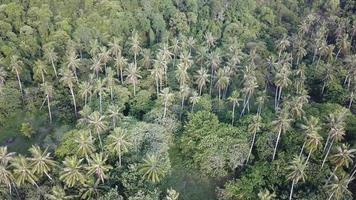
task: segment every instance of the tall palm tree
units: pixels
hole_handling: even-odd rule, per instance
[[[44,82],[41,86],[41,88],[45,95],[45,97],[47,101],[48,112],[50,120],[50,123],[52,123],[52,118],[51,107],[50,100],[53,96],[54,90],[53,91],[53,86],[49,83],[48,82]]]
[[[128,63],[127,59],[121,55],[119,55],[113,60],[115,61],[115,65],[117,72],[117,76],[120,77],[120,80],[123,85],[123,72]]]
[[[274,192],[272,194],[269,190],[265,189],[264,191],[260,191],[258,194],[259,199],[262,200],[273,200],[276,196]]]
[[[138,82],[138,79],[143,78],[138,74],[140,73],[139,68],[135,65],[131,63],[130,63],[128,67],[125,72],[126,72],[127,80],[127,82],[133,84],[134,93],[134,97],[136,94],[136,86]]]
[[[290,41],[289,41],[287,36],[285,35],[284,34],[283,38],[282,38],[276,42],[276,46],[278,50],[278,58],[280,58],[281,57],[281,53],[287,48],[290,46]]]
[[[215,46],[215,39],[211,32],[207,32],[204,36],[206,45],[207,45],[209,49],[210,49],[210,48]]]
[[[200,98],[200,97],[196,91],[194,90],[193,92],[192,90],[192,94],[189,100],[192,105],[191,112],[195,111],[194,110],[194,106],[199,102]]]
[[[210,95],[212,91],[213,78],[215,78],[215,73],[218,69],[219,68],[221,63],[221,59],[220,52],[217,50],[213,51],[215,52],[210,53],[209,57],[210,59],[209,58],[209,63],[211,67],[210,82]]]
[[[231,124],[234,125],[235,114],[235,110],[237,106],[238,107],[240,103],[239,102],[243,100],[240,98],[240,94],[239,92],[235,90],[235,92],[234,90],[229,98],[228,96],[228,100],[232,103],[233,107],[232,108],[232,120]]]
[[[0,149],[0,164],[4,166],[7,166],[9,162],[14,158],[12,157],[16,154],[13,152],[8,152],[7,146],[1,146]]]
[[[56,162],[53,159],[48,151],[48,148],[47,148],[43,150],[38,146],[37,145],[33,145],[29,150],[30,154],[31,152],[31,157],[28,159],[30,162],[32,170],[34,174],[40,177],[44,174],[50,179],[52,180],[51,175],[50,177],[49,172],[56,166]]]
[[[180,86],[185,85],[189,82],[189,76],[187,71],[188,67],[182,63],[179,63],[177,66],[177,68],[175,72],[175,74],[176,78],[180,85]]]
[[[137,56],[139,53],[141,49],[140,45],[139,36],[137,32],[135,30],[132,34],[132,35],[130,39],[130,52],[131,50],[134,56],[134,65],[137,69]]]
[[[190,93],[190,88],[186,85],[181,85],[180,88],[179,95],[180,93],[181,101],[181,112],[180,114],[181,116],[184,108],[184,103],[186,99],[186,97],[188,97]]]
[[[23,63],[17,55],[13,55],[11,58],[10,63],[10,67],[12,72],[15,73],[17,78],[21,94],[22,94],[22,87],[20,75],[23,69],[23,65],[24,65]]]
[[[324,147],[324,153],[327,148],[327,150],[321,167],[322,169],[327,159],[333,144],[335,143],[333,142],[338,142],[342,140],[343,139],[345,134],[345,129],[344,131],[345,124],[346,110],[342,110],[337,113],[334,114],[334,113],[329,114],[327,121],[328,121],[327,125],[329,129],[328,136],[326,143]]]
[[[88,175],[92,175],[94,174],[97,176],[98,180],[102,181],[102,183],[104,183],[104,179],[108,178],[106,173],[111,169],[112,169],[112,166],[108,165],[106,165],[107,158],[106,154],[105,156],[102,152],[100,153],[96,153],[91,155],[91,157],[88,161],[88,167],[85,168],[89,171],[87,173]]]
[[[99,79],[96,81],[95,90],[94,89],[95,93],[97,93],[99,97],[99,110],[101,114],[102,112],[102,97],[105,93],[107,90],[106,86],[105,88],[105,82],[101,79]]]
[[[279,108],[278,107],[279,101],[281,97],[282,91],[282,89],[288,87],[292,82],[289,78],[289,77],[291,73],[289,66],[289,64],[283,63],[277,71],[276,75],[275,76],[275,83],[276,87],[275,100],[275,109]]]
[[[202,95],[202,91],[205,86],[206,88],[207,83],[209,83],[209,74],[208,74],[206,69],[204,68],[199,69],[196,73],[195,78],[195,83],[197,84],[199,91],[199,95]]]
[[[222,95],[222,91],[224,91],[228,86],[230,81],[230,77],[224,72],[226,72],[225,70],[220,68],[217,73],[217,80],[215,84],[215,85],[218,90],[218,96],[219,100],[221,99]]]
[[[115,58],[117,58],[121,53],[122,52],[120,44],[120,39],[119,39],[115,37],[114,37],[112,41],[111,42],[110,41],[108,45],[109,47],[109,51],[111,55]]]
[[[318,136],[318,132],[321,130],[321,126],[319,124],[319,118],[312,116],[310,118],[305,120],[306,122],[306,124],[302,124],[300,128],[304,130],[306,137],[306,138],[302,146],[299,156],[301,156],[303,152],[307,142],[308,142],[308,137],[313,136],[317,136],[313,134],[317,134]]]
[[[100,147],[102,148],[102,143],[101,136],[100,136],[107,128],[107,122],[105,120],[105,116],[101,115],[99,112],[95,111],[93,113],[88,116],[88,121],[90,129],[94,131],[97,135],[100,143]]]
[[[80,60],[78,57],[77,53],[73,50],[71,50],[67,55],[66,60],[67,68],[71,70],[74,75],[75,79],[78,80],[77,71],[78,68],[79,70]]]
[[[76,144],[77,149],[76,151],[76,155],[80,157],[85,157],[88,161],[90,155],[95,151],[94,141],[91,135],[87,133],[89,131],[81,130],[77,135],[74,140],[74,141],[77,145]]]
[[[114,89],[116,86],[117,81],[118,83],[117,79],[114,78],[114,73],[112,69],[110,68],[108,68],[107,71],[107,75],[105,79],[104,79],[106,86],[110,92],[110,99],[113,100],[114,96]]]
[[[92,72],[95,73],[97,79],[99,76],[99,74],[102,70],[102,64],[100,58],[98,56],[94,56],[91,60],[92,64],[93,65],[89,68],[94,71]]]
[[[1,163],[0,166],[0,185],[4,185],[9,189],[10,195],[11,193],[12,187],[14,184],[15,179],[14,178],[10,170],[9,171],[9,167],[8,163],[4,164]]]
[[[261,116],[257,114],[253,116],[252,121],[249,125],[248,128],[248,132],[253,134],[252,140],[248,156],[246,162],[247,164],[248,162],[254,145],[257,132],[259,132],[261,130],[262,124],[262,120]]]
[[[149,69],[151,66],[151,50],[149,49],[143,49],[141,55],[142,53],[142,60],[141,58],[142,65],[145,69]]]
[[[15,181],[18,186],[22,186],[27,182],[38,187],[37,183],[35,182],[39,179],[38,178],[34,173],[31,167],[30,163],[28,163],[28,161],[24,156],[20,155],[15,157],[14,157],[11,162],[11,165],[13,169],[13,175],[15,179]]]
[[[243,78],[243,87],[242,91],[244,94],[244,101],[242,110],[240,114],[241,117],[245,112],[246,106],[248,110],[249,108],[249,103],[251,98],[255,92],[255,91],[258,87],[257,80],[255,73],[255,72],[252,66],[246,66],[243,72],[244,73]]]
[[[174,94],[170,93],[169,88],[164,88],[161,93],[160,96],[162,96],[164,105],[164,108],[163,119],[166,117],[167,109],[173,97],[173,95]]]
[[[122,110],[123,108],[116,105],[110,105],[107,109],[107,111],[106,112],[108,117],[112,119],[112,125],[114,129],[116,126],[116,122],[123,117]]]
[[[128,152],[130,146],[132,145],[131,140],[131,139],[125,130],[119,127],[116,127],[107,138],[106,144],[105,146],[108,151],[113,154],[118,156],[119,158],[119,166],[121,166],[122,162],[122,154]]]
[[[62,171],[61,170],[59,179],[65,183],[68,187],[74,187],[77,183],[84,184],[86,178],[85,177],[83,173],[83,168],[82,163],[83,159],[78,159],[77,156],[67,156],[63,162],[63,166],[64,164]]]
[[[263,105],[264,106],[268,99],[267,92],[266,90],[262,90],[264,91],[259,91],[257,94],[256,102],[257,106],[257,114],[260,115],[261,115],[262,109]]]
[[[93,88],[92,84],[88,83],[90,82],[84,81],[79,84],[79,93],[82,99],[84,99],[84,106],[86,106],[88,101],[88,97],[90,99],[93,92]]]
[[[72,98],[75,112],[75,116],[77,116],[77,109],[75,97],[74,93],[74,89],[75,77],[74,77],[72,72],[71,71],[67,69],[62,69],[60,75],[62,76],[60,80],[63,84],[69,88]]]
[[[292,119],[289,118],[289,114],[287,109],[281,109],[283,110],[278,110],[278,115],[276,120],[272,121],[272,124],[273,130],[278,132],[278,134],[275,146],[272,160],[274,160],[276,153],[277,149],[281,134],[283,133],[283,134],[289,129],[291,125]]]
[[[172,38],[171,40],[171,44],[170,49],[171,47],[171,51],[173,54],[173,66],[175,66],[176,58],[177,54],[178,56],[179,50],[182,48],[179,46],[180,42],[178,38]]]
[[[3,67],[0,67],[0,86],[4,85],[5,81],[6,81],[7,73]]]
[[[45,74],[47,74],[47,70],[46,69],[47,67],[45,63],[41,60],[37,60],[35,63],[33,70],[34,72],[34,76],[40,76],[42,80],[42,83],[46,82],[45,81]]]
[[[337,45],[339,49],[336,55],[335,59],[337,59],[340,53],[343,52],[345,56],[346,54],[347,56],[348,51],[350,47],[350,42],[349,35],[346,33],[345,33],[340,36],[342,37],[337,38],[336,42],[336,46]]]
[[[289,200],[293,199],[292,198],[293,193],[294,185],[298,183],[300,180],[304,182],[305,181],[305,177],[306,175],[304,171],[306,167],[306,164],[303,157],[295,156],[293,160],[292,160],[288,169],[289,170],[291,171],[289,175],[288,176],[288,180],[292,180],[292,184],[290,193],[289,198]]]
[[[164,175],[164,172],[162,167],[162,163],[159,158],[155,155],[147,155],[145,159],[143,159],[143,163],[140,165],[139,172],[143,174],[143,178],[144,178],[154,183],[155,183],[159,182]]]
[[[57,53],[53,50],[55,49],[51,47],[49,48],[45,48],[44,51],[44,59],[49,62],[51,63],[53,70],[57,79],[57,76],[58,78],[57,71],[55,64],[57,62],[58,58]]]
[[[337,147],[337,152],[333,155],[330,158],[332,162],[335,166],[333,173],[334,175],[337,170],[338,169],[344,167],[349,168],[350,164],[354,163],[353,162],[353,158],[355,157],[356,149],[349,149],[349,145],[343,144],[342,145]]]
[[[340,177],[340,178],[335,175],[333,175],[333,182],[327,185],[327,187],[329,194],[330,192],[328,200],[330,200],[334,197],[337,200],[339,200],[347,194],[351,195],[352,193],[349,191],[348,186],[350,178],[351,180],[354,178],[346,176]]]
[[[307,164],[309,160],[312,153],[316,151],[318,148],[322,146],[322,142],[323,138],[316,132],[312,132],[307,135],[306,143],[305,144],[305,148],[310,151],[309,152],[306,161]]]
[[[155,81],[156,87],[156,91],[158,97],[160,90],[160,86],[162,82],[164,74],[164,69],[160,64],[155,61],[154,64],[152,71],[151,69],[151,74],[153,77]]]
[[[100,63],[104,64],[105,69],[105,73],[107,69],[107,63],[110,59],[111,58],[110,55],[110,50],[106,50],[108,49],[104,46],[100,48],[100,53],[98,55],[100,62]]]

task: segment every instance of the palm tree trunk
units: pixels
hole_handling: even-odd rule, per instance
[[[289,198],[289,200],[292,200],[293,191],[295,183],[294,179],[293,179],[290,193]]]
[[[235,105],[237,104],[233,103],[232,116],[232,127],[234,125],[235,111]]]
[[[240,117],[244,114],[246,107],[249,103],[250,95],[251,94],[249,94],[246,100],[245,102],[244,100],[244,105],[242,110],[240,114]]]
[[[48,95],[47,94],[47,99],[48,111],[49,113],[50,123],[52,123],[52,117],[50,105],[50,100]]]
[[[121,67],[120,69],[120,74],[121,84],[123,84],[123,72]]]
[[[72,87],[70,87],[70,91],[72,96],[73,104],[74,104],[75,116],[77,116],[77,109],[75,97],[74,92]]]
[[[164,105],[164,109],[163,118],[167,117],[166,116],[167,108],[167,101],[166,99]]]
[[[276,158],[275,157],[278,145],[280,138],[281,133],[281,129],[279,129],[279,133],[278,134],[277,139],[274,150],[272,161]]]
[[[322,169],[330,152],[332,146],[334,141],[334,139],[333,139],[330,144],[327,152],[323,160],[321,168]]]
[[[185,100],[184,96],[182,96],[181,107],[180,115],[180,119],[181,119],[184,107],[184,98]]]
[[[275,92],[275,111],[277,109],[277,105],[278,91],[278,87],[277,85]]]
[[[277,103],[277,108],[279,106],[279,102],[281,98],[282,90],[284,88],[280,87],[279,90],[278,98]]]
[[[351,181],[353,177],[356,173],[356,166],[355,166],[352,173],[351,174],[349,178],[348,183],[351,182]]]
[[[19,86],[21,94],[22,94],[22,86],[20,77],[18,72],[16,69],[16,74]]]
[[[99,105],[100,113],[102,113],[102,96],[100,91],[99,93]]]
[[[305,163],[307,164],[310,158],[312,151],[311,149],[308,154],[308,156]]]
[[[353,102],[353,98],[354,94],[355,93],[351,92],[349,105],[348,106],[349,110],[351,107]]]
[[[331,200],[332,196],[333,198],[334,192],[332,192],[328,199],[329,200]]]
[[[136,85],[134,81],[133,86],[134,92],[134,96],[136,96]]]
[[[122,164],[122,161],[121,148],[120,148],[118,153],[119,159],[119,165],[121,168]]]
[[[159,95],[159,82],[157,77],[156,79],[156,86],[157,98]]]
[[[316,56],[317,52],[317,48],[315,48],[312,61],[314,63]]]
[[[102,148],[102,142],[101,137],[99,132],[97,130],[97,135],[99,140],[100,146],[101,150]]]
[[[199,88],[199,94],[201,97],[202,93],[202,86],[203,88],[202,84]]]
[[[45,81],[44,75],[42,71],[41,73],[42,83],[46,82]]]
[[[327,148],[330,138],[330,133],[327,138],[327,140],[324,147],[323,152],[324,153]]]
[[[255,140],[256,134],[256,132],[254,132],[252,141],[249,152],[246,163],[248,163],[250,156],[252,152]]]
[[[56,78],[58,78],[57,71],[53,61],[52,59],[51,62]]]
[[[306,141],[305,141],[302,146],[299,156],[300,157],[301,157],[306,143]]]
[[[335,59],[336,61],[341,51],[341,49],[340,47],[336,55]]]

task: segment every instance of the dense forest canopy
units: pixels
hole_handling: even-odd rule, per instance
[[[352,0],[83,0],[0,0],[0,199],[62,200],[66,199],[133,200],[216,200],[295,199],[318,200],[350,200],[356,198],[356,120],[354,104],[356,93],[356,1]]]

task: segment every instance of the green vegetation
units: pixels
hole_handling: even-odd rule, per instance
[[[298,0],[157,0],[0,0],[0,199],[29,199],[168,200],[255,200],[292,199],[321,200],[355,200],[356,150],[356,121],[354,100],[356,88],[356,3],[352,0],[302,1]]]

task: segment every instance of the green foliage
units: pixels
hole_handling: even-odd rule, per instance
[[[26,122],[28,123],[22,123],[21,125],[20,132],[25,136],[29,138],[31,138],[34,132],[32,127],[30,123]]]

